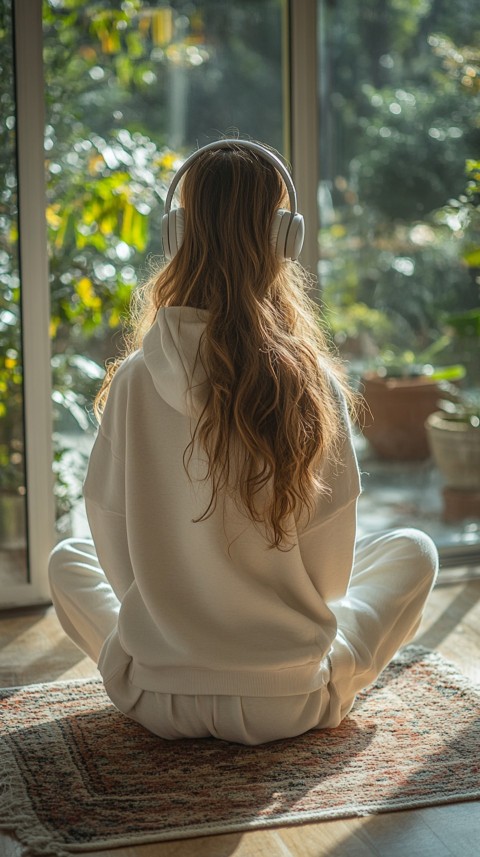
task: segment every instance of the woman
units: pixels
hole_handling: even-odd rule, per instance
[[[251,142],[222,140],[195,153],[178,173],[167,199],[163,238],[169,261],[141,295],[128,355],[110,369],[96,402],[100,425],[88,468],[84,494],[93,540],[70,539],[56,547],[49,562],[52,597],[65,631],[97,663],[110,698],[120,710],[163,738],[212,736],[246,744],[257,744],[339,724],[353,705],[356,693],[374,680],[399,648],[413,637],[437,570],[437,553],[429,537],[415,530],[402,530],[356,539],[356,503],[361,488],[346,406],[351,397],[337,363],[330,354],[307,291],[308,277],[296,259],[303,239],[303,220],[296,210],[295,191],[285,167],[270,150]],[[170,210],[173,193],[181,176],[182,209]]]

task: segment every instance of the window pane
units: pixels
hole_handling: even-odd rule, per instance
[[[480,217],[479,213],[480,145],[479,113],[480,7],[476,1],[408,3],[344,0],[319,2],[321,173],[320,200],[320,280],[334,336],[354,375],[362,379],[370,413],[365,418],[365,437],[358,435],[366,491],[360,507],[361,529],[413,523],[430,532],[447,553],[452,547],[478,545],[480,518],[480,359]],[[438,400],[458,399],[460,391],[467,394],[471,420],[461,424],[439,422],[427,434],[423,425],[429,413],[438,410]],[[450,461],[450,473],[444,472],[443,457]],[[460,441],[450,450],[450,441]]]
[[[27,582],[26,543],[26,499],[24,457],[23,400],[20,288],[18,249],[17,176],[16,153],[16,120],[12,17],[11,3],[3,3],[0,12],[0,147],[2,153],[0,191],[0,587]]]
[[[120,327],[134,286],[145,279],[162,250],[160,237],[163,201],[175,170],[190,151],[224,134],[251,136],[284,150],[284,81],[282,52],[285,4],[282,0],[229,1],[217,0],[175,0],[162,4],[131,0],[126,3],[49,0],[44,3],[44,50],[47,105],[46,148],[49,244],[51,286],[58,527],[61,535],[69,531],[72,506],[76,513],[94,422],[90,407],[103,372],[105,360],[114,356],[121,344]],[[80,533],[82,521],[74,519],[73,528]]]

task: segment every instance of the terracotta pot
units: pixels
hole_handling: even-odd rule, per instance
[[[472,490],[463,490],[447,487],[442,490],[443,500],[443,520],[448,523],[455,523],[469,519],[476,518],[480,518],[480,491]]]
[[[426,428],[429,442],[434,460],[443,477],[446,487],[458,490],[480,492],[480,428],[475,428],[467,422],[451,418],[441,412],[435,412],[426,419]]]
[[[425,425],[426,418],[437,409],[439,399],[446,396],[440,390],[437,382],[431,380],[426,376],[399,378],[380,377],[375,373],[368,373],[363,376],[363,394],[366,406],[362,427],[362,431],[380,458],[392,460],[422,460],[429,457],[430,452]]]

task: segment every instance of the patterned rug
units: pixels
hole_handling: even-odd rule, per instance
[[[97,680],[61,682],[0,691],[0,768],[4,777],[0,799],[0,827],[12,831],[35,854],[63,856],[89,850],[367,814],[480,798],[480,691],[439,656],[411,646],[389,666],[374,686],[359,696],[352,712],[337,729],[308,733],[298,738],[250,748],[209,739],[173,742],[160,740],[114,710]]]

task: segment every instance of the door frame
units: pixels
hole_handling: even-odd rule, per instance
[[[22,346],[27,517],[27,547],[28,577],[26,583],[2,587],[0,606],[5,607],[49,602],[50,598],[48,582],[48,557],[54,543],[54,506],[52,460],[51,370],[50,363],[50,305],[45,208],[44,130],[45,126],[42,42],[42,0],[14,0],[12,6],[14,30],[18,199],[19,253],[22,332]]]

